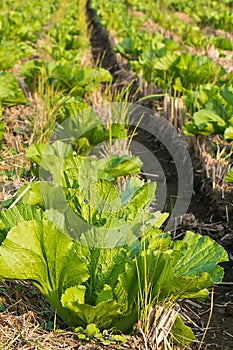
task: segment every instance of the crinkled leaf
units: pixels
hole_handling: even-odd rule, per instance
[[[20,222],[25,221],[34,220],[32,219],[38,220],[42,219],[42,211],[36,208],[29,205],[21,205],[23,204],[12,207],[11,209],[1,211],[0,214],[0,245],[6,236],[9,230]]]
[[[89,184],[82,189],[82,193],[80,193],[83,197],[83,202],[81,206],[82,216],[86,221],[95,223],[100,222],[109,215],[113,215],[119,211],[120,207],[120,197],[119,192],[112,182],[102,179],[104,180],[99,180],[87,183]]]
[[[101,68],[94,68],[87,66],[80,67],[79,65],[73,64],[69,62],[62,64],[60,62],[52,61],[44,61],[32,60],[27,62],[23,65],[21,65],[21,73],[25,78],[26,83],[33,88],[33,84],[38,81],[38,77],[42,74],[45,74],[47,78],[46,83],[47,84],[51,85],[64,93],[69,94],[72,96],[83,96],[87,93],[91,93],[94,89],[98,87],[101,82],[112,82],[112,77],[109,71]]]
[[[135,288],[135,284],[128,283],[125,291],[121,283],[118,282],[121,275],[125,270],[128,259],[128,254],[124,249],[120,248],[109,249],[89,248],[88,262],[87,264],[91,278],[88,281],[88,287],[86,290],[85,299],[80,297],[80,289],[71,288],[66,291],[62,298],[63,305],[71,309],[75,312],[79,324],[83,324],[94,323],[102,329],[111,327],[117,320],[126,317],[125,313],[129,308],[130,312],[130,316],[133,312],[134,317],[129,320],[129,318],[124,327],[129,328],[136,319],[137,312],[134,306],[134,303],[128,303],[128,297],[131,296],[132,286]],[[132,275],[130,280],[125,279],[128,282],[134,280],[135,275]],[[124,290],[124,295],[121,294]]]
[[[30,280],[36,285],[62,318],[70,325],[74,322],[73,316],[62,307],[60,300],[62,294],[67,288],[79,285],[87,280],[89,276],[86,261],[87,252],[85,252],[85,247],[81,247],[78,243],[74,243],[71,239],[56,229],[53,223],[44,221],[33,221],[22,222],[12,228],[3,242],[0,248],[0,278],[7,279],[17,279]]]
[[[96,226],[92,226],[92,228],[88,230],[81,235],[80,240],[82,244],[86,244],[92,247],[108,248],[120,247],[131,244],[136,240],[137,240],[137,236],[133,234],[131,225],[128,224],[124,221],[113,217],[113,218],[109,217],[109,218],[104,225],[100,227]]]
[[[118,280],[119,275],[124,271],[126,262],[127,262],[129,254],[125,249],[121,248],[109,248],[111,249],[103,248],[95,248],[90,247],[90,253],[88,257],[88,267],[90,275],[90,290],[88,291],[89,295],[88,294],[87,299],[91,304],[96,303],[96,299],[93,301],[94,292],[101,292],[106,284],[113,288],[114,288]]]
[[[72,155],[72,147],[64,142],[57,140],[50,146],[45,144],[34,144],[29,147],[26,152],[26,155],[29,160],[36,163],[37,165],[45,167],[46,170],[50,170],[52,164],[52,158],[54,157],[58,157],[62,159]],[[48,159],[51,161],[51,164],[44,160],[49,157],[52,157]],[[43,165],[41,162],[43,159]]]
[[[102,335],[100,333],[100,331],[96,326],[95,324],[88,324],[85,330],[85,332],[91,339],[94,336]]]
[[[155,62],[154,68],[158,70],[166,71],[174,64],[178,57],[176,54],[171,53],[167,53],[164,57],[157,59],[156,64]]]
[[[111,300],[103,301],[95,305],[88,304],[84,302],[80,299],[80,289],[71,287],[71,288],[67,289],[63,295],[62,294],[61,302],[64,309],[72,314],[73,320],[75,320],[76,325],[82,325],[84,326],[90,324],[95,324],[98,328],[102,330],[106,328],[111,328],[112,320],[121,314],[121,307],[115,300]]]
[[[202,236],[198,234],[194,234],[188,230],[185,235],[182,241],[175,241],[174,244],[173,249],[183,253],[183,257],[178,261],[174,267],[174,272],[182,276],[198,276],[207,271],[214,284],[215,283],[219,283],[222,277],[223,269],[216,265],[221,262],[228,260],[228,256],[226,252],[223,247],[218,244],[207,236]]]
[[[144,183],[131,197],[129,202],[125,203],[125,204],[121,210],[121,215],[127,222],[131,222],[138,214],[143,212],[143,210],[147,209],[149,205],[153,200],[155,196],[156,183],[154,182],[150,182],[152,183]]]
[[[105,284],[102,290],[100,291],[102,292],[97,293],[96,305],[100,303],[101,302],[103,302],[109,300],[113,300],[114,298],[113,294],[112,289],[109,285]]]
[[[223,277],[224,271],[217,263],[229,260],[225,250],[215,242],[208,237],[203,237],[187,231],[185,238],[180,241],[171,242],[167,247],[166,237],[161,236],[157,236],[157,240],[161,240],[161,249],[155,250],[146,249],[137,257],[140,280],[143,287],[145,279],[151,287],[151,298],[157,301],[166,299],[175,300],[182,298],[197,298],[204,299],[208,294],[207,288],[216,283],[220,283]],[[165,238],[165,245],[163,249],[163,241]],[[147,268],[145,272],[145,265]]]

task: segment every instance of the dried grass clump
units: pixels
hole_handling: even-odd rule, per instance
[[[169,306],[165,304],[166,305],[158,305],[154,308],[150,309],[146,320],[143,329],[140,321],[138,322],[138,326],[137,328],[138,332],[142,337],[144,344],[145,350],[161,350],[165,349],[169,350],[176,349],[180,349],[177,347],[175,347],[170,343],[169,338],[171,341],[172,337],[171,334],[171,330],[176,319],[178,315],[178,311],[176,307]]]
[[[182,98],[175,98],[168,94],[166,94],[164,98],[164,102],[163,109],[164,117],[176,128],[178,132],[182,132],[183,125],[184,123],[183,119],[183,115],[185,111],[185,107]]]
[[[32,349],[74,349],[78,349],[79,340],[77,342],[77,337],[74,333],[68,332],[48,332],[42,329],[36,314],[32,311],[29,311],[19,316],[7,313],[3,313],[0,317],[0,343],[3,347],[3,349],[23,349],[27,350]]]
[[[224,144],[222,140],[217,137],[206,137],[201,140],[197,137],[197,153],[200,159],[202,166],[207,178],[211,180],[212,184],[212,188],[214,189],[218,188],[224,190],[224,185],[225,177],[227,173],[230,169],[232,164],[233,145],[229,144]]]

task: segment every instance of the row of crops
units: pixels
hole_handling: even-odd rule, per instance
[[[23,127],[13,133],[21,135],[27,131],[32,137],[22,144],[20,150],[28,160],[27,179],[24,170],[20,175],[23,179],[17,192],[2,201],[0,215],[0,280],[30,280],[48,301],[58,315],[74,332],[81,333],[91,329],[101,338],[100,331],[113,328],[122,332],[129,332],[137,321],[141,321],[141,333],[150,336],[151,310],[156,309],[153,330],[160,334],[159,340],[152,340],[160,347],[167,343],[185,345],[195,341],[194,333],[184,322],[177,309],[176,302],[189,298],[205,299],[209,294],[208,287],[223,280],[224,270],[217,264],[228,260],[228,253],[209,237],[187,231],[182,239],[174,241],[170,232],[160,229],[170,214],[150,211],[150,206],[155,197],[156,183],[143,181],[140,176],[143,164],[138,157],[130,155],[128,147],[133,137],[128,127],[127,104],[112,103],[111,89],[112,79],[110,72],[95,65],[92,58],[86,14],[86,1],[4,0],[0,5],[0,77],[1,137],[2,163],[7,152],[13,154],[19,149],[9,149],[5,135],[9,133],[8,116],[20,111]],[[192,35],[184,40],[185,30],[172,14],[174,10],[183,11],[183,2],[153,2],[150,6],[137,1],[111,1],[93,0],[90,5],[95,9],[99,20],[114,36],[117,42],[114,49],[128,61],[135,74],[140,76],[143,86],[162,89],[164,93],[181,100],[185,109],[181,112],[189,117],[181,122],[185,135],[219,135],[227,142],[233,139],[233,103],[232,72],[205,56],[192,55],[188,49]],[[196,3],[185,7],[192,21],[189,28],[190,32],[201,23],[211,25],[212,21],[222,30],[227,30],[231,18],[230,1],[218,4],[230,18],[223,23],[213,19],[214,11],[204,18]],[[153,13],[153,21],[181,35],[184,43],[169,39],[159,31],[149,32],[147,25],[149,13]],[[213,36],[211,42],[217,50],[232,50],[231,40]],[[162,329],[156,328],[156,318],[168,320]],[[166,22],[162,23],[161,10],[167,8]],[[211,4],[205,1],[205,6],[211,9]],[[136,15],[137,10],[143,12],[143,16]],[[121,336],[113,339],[123,341]]]
[[[33,2],[25,1],[23,5],[17,2],[3,2],[1,12],[2,21],[1,26],[1,47],[0,58],[1,80],[0,103],[2,107],[28,103],[23,90],[28,94],[32,93],[37,96],[41,104],[46,100],[46,106],[47,122],[44,126],[44,131],[53,129],[57,118],[66,118],[78,108],[82,107],[90,94],[104,81],[111,81],[111,77],[108,72],[100,68],[92,68],[91,64],[84,66],[82,60],[88,60],[89,44],[87,33],[87,24],[85,18],[85,2],[71,1],[67,2],[53,1],[46,4],[42,1]],[[28,16],[28,13],[33,13],[33,16]],[[21,81],[21,87],[17,84]]]
[[[172,112],[170,117],[175,125],[181,126],[183,134],[187,136],[202,135],[206,136],[219,135],[221,139],[231,142],[233,138],[233,90],[232,86],[233,76],[232,68],[233,46],[233,39],[231,35],[232,21],[232,2],[190,2],[176,1],[156,2],[145,4],[136,0],[130,1],[119,1],[117,8],[112,1],[91,1],[101,23],[114,35],[116,44],[113,49],[127,60],[135,74],[139,77],[139,81],[143,90],[155,94],[160,88],[171,97],[175,106],[175,99],[181,110],[175,122]],[[230,166],[228,161],[227,166],[221,181],[224,182],[226,173]],[[187,16],[186,20],[180,18],[180,13]],[[217,158],[217,154],[213,154],[213,158]]]
[[[165,4],[159,6],[159,2],[154,2],[145,6],[139,1],[134,0],[126,3],[121,0],[116,8],[113,1],[108,1],[107,7],[104,1],[92,1],[102,24],[114,33],[119,43],[115,46],[115,50],[128,60],[135,74],[140,75],[146,83],[162,89],[175,97],[182,97],[186,109],[190,114],[190,118],[185,124],[184,129],[185,135],[193,135],[200,134],[204,135],[221,134],[227,140],[232,140],[233,131],[232,122],[233,95],[232,86],[233,74],[210,58],[204,55],[194,55],[187,51],[191,45],[183,36],[188,32],[186,24],[174,14],[173,7],[178,8],[184,3],[170,2],[171,10],[164,19],[162,8]],[[150,26],[149,18],[164,28],[168,28],[172,33],[180,36],[181,42],[168,38],[157,29],[152,35],[144,25]],[[190,12],[195,13],[194,23],[188,25],[194,30],[196,21],[203,24],[208,21],[198,17],[199,11],[191,8]],[[214,45],[217,49],[215,42],[222,37],[206,38],[206,45]],[[225,6],[225,11],[229,10],[228,19],[232,25],[232,14],[229,7]],[[141,10],[146,16],[136,16],[134,10]],[[233,47],[230,40],[225,38],[228,43],[227,48],[232,51]],[[216,13],[226,13],[221,11],[222,3],[215,9]],[[193,7],[198,7],[203,11],[201,5],[198,1]],[[200,34],[205,40],[205,36]],[[195,43],[191,46],[196,47]]]

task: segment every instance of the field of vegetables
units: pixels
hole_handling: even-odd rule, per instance
[[[2,0],[0,4],[0,290],[0,350],[21,349],[159,349],[218,349],[233,350],[233,49],[233,0],[205,1],[170,0],[146,2],[135,0],[76,0]]]

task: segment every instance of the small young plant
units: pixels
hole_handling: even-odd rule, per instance
[[[87,325],[86,330],[81,327],[76,327],[73,331],[78,334],[77,335],[79,339],[84,341],[88,341],[94,338],[104,345],[110,345],[120,343],[126,343],[127,339],[121,335],[119,334],[110,333],[108,330],[103,330],[102,332],[97,328],[95,324],[91,324]]]

